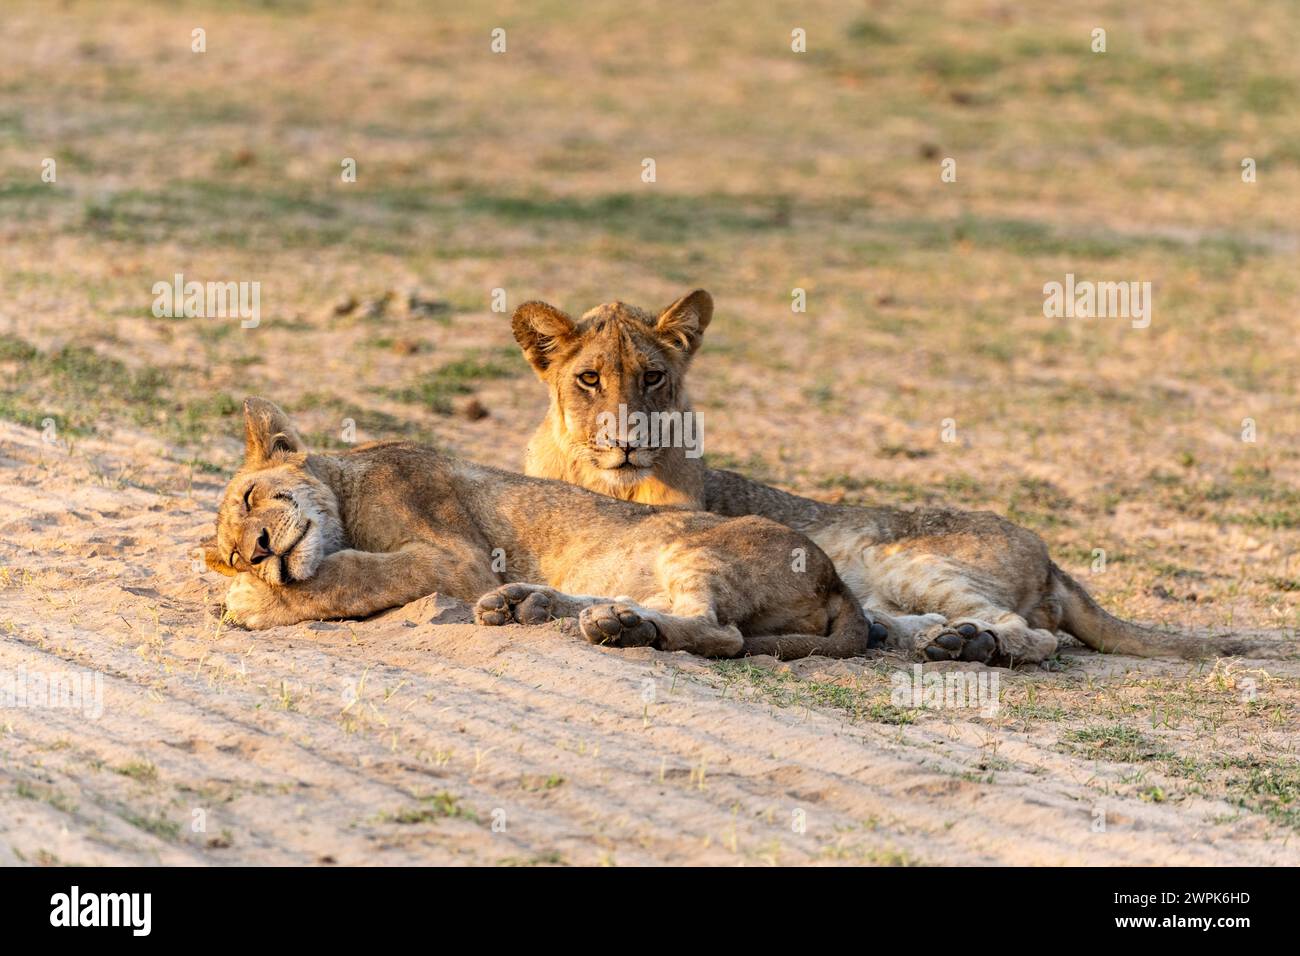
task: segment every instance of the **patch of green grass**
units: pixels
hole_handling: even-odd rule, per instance
[[[943,500],[949,504],[969,504],[987,499],[990,495],[981,482],[966,473],[947,476],[942,484]]]
[[[933,489],[908,481],[893,481],[840,473],[827,476],[817,482],[817,487],[824,489],[841,489],[848,493],[854,493],[854,500],[859,500],[862,496],[856,493],[871,491],[878,493],[880,503],[897,504],[931,503],[940,499],[942,495],[941,489]],[[877,503],[873,497],[872,503]]]
[[[1228,789],[1240,791],[1239,803],[1243,806],[1292,827],[1300,828],[1300,763],[1293,761],[1281,761],[1270,764],[1242,761],[1245,777],[1231,777],[1227,782]]]
[[[227,468],[223,466],[205,459],[197,458],[192,458],[183,463],[188,465],[197,473],[211,475],[221,475],[227,473]]]
[[[1158,559],[1154,559],[1147,564],[1151,573],[1163,577],[1169,577],[1200,581],[1205,580],[1206,575],[1199,570],[1186,568],[1176,564]]]
[[[834,386],[833,382],[823,379],[813,386],[808,387],[803,390],[804,397],[813,404],[822,409],[829,409],[834,398]]]
[[[983,356],[1003,365],[1009,365],[1020,352],[1020,345],[1011,336],[993,337],[986,336],[975,343],[972,350],[977,354]]]
[[[389,336],[382,336],[363,342],[362,347],[370,349],[383,350],[389,350],[395,347],[398,340]],[[416,355],[427,354],[433,351],[433,344],[426,342],[411,342],[407,348],[404,354],[412,354]],[[440,314],[434,317],[434,321],[444,324],[450,321],[447,316]]]
[[[1175,63],[1140,63],[1143,75],[1140,81],[1144,87],[1164,93],[1167,99],[1178,101],[1199,101],[1212,99],[1219,95],[1224,86],[1223,72],[1215,65],[1193,60]]]
[[[40,353],[33,345],[16,336],[5,334],[0,336],[0,361],[12,361],[25,362],[36,358]]]
[[[220,433],[224,430],[219,423],[222,419],[230,418],[242,413],[242,404],[227,393],[216,393],[183,403],[178,414],[171,419],[172,434],[180,440],[186,442],[198,441],[213,434]]]
[[[1259,756],[1246,755],[1216,758],[1205,762],[1187,756],[1170,756],[1165,768],[1171,775],[1196,782],[1205,793],[1222,793],[1227,801],[1246,810],[1260,814],[1277,823],[1300,830],[1300,763],[1292,759],[1269,760]]]
[[[898,444],[882,443],[878,449],[878,455],[883,458],[902,458],[913,460],[933,457],[934,451],[930,449],[909,446]]]
[[[1052,483],[1037,478],[1019,478],[1011,493],[1006,508],[1006,515],[1011,521],[1039,527],[1052,527],[1070,523],[1066,513],[1075,506],[1074,502]]]
[[[360,252],[410,253],[417,247],[417,229],[395,209],[384,208],[361,191],[339,195],[316,186],[278,182],[264,184],[233,176],[230,182],[199,179],[167,182],[152,188],[137,187],[104,193],[84,202],[80,215],[66,220],[49,215],[49,223],[59,229],[108,241],[144,245],[176,239],[208,248],[261,249],[319,249],[346,244]]]
[[[113,769],[116,773],[129,777],[140,782],[152,782],[156,781],[158,774],[157,768],[152,762],[144,761],[133,761]]]
[[[1242,104],[1247,110],[1260,114],[1271,114],[1279,112],[1287,104],[1295,100],[1296,92],[1295,84],[1285,77],[1276,75],[1252,76],[1246,83],[1241,95]]]
[[[25,781],[20,780],[16,785],[16,794],[22,798],[42,801],[62,812],[70,814],[76,812],[77,804],[71,798],[56,789],[44,787],[38,788]]]
[[[419,824],[450,818],[458,818],[477,820],[477,816],[471,811],[461,806],[457,797],[444,790],[434,794],[422,797],[418,806],[406,807],[394,812],[381,814],[379,818],[380,822],[387,822],[405,825]]]
[[[416,441],[428,445],[437,445],[437,440],[434,434],[416,424],[381,410],[362,407],[332,395],[317,392],[304,394],[292,407],[292,411],[326,411],[335,419],[334,428],[309,431],[302,433],[308,447],[317,450],[344,450],[354,447],[354,443],[345,441],[343,436],[344,422],[350,419],[357,429],[371,440],[402,439]]]
[[[1235,467],[1229,477],[1208,482],[1188,480],[1187,476],[1154,469],[1147,477],[1149,485],[1161,490],[1166,503],[1181,513],[1197,518],[1204,518],[1231,524],[1282,530],[1300,527],[1300,490],[1272,477],[1270,469],[1248,464]],[[1185,452],[1180,464],[1191,468],[1197,461]]]
[[[167,375],[156,368],[130,369],[118,360],[105,356],[86,346],[68,345],[50,353],[42,352],[20,339],[8,335],[0,345],[0,360],[9,359],[18,363],[0,394],[0,414],[31,427],[39,427],[44,418],[52,417],[61,432],[84,433],[92,431],[97,408],[101,403],[135,409],[138,414],[155,406]]]
[[[1167,748],[1133,728],[1121,725],[1105,725],[1065,731],[1060,736],[1061,750],[1095,760],[1105,760],[1123,763],[1135,763],[1162,760],[1172,756]]]
[[[1122,255],[1125,251],[1142,245],[1142,240],[1114,235],[1098,234],[1069,235],[1060,233],[1045,222],[966,215],[955,219],[903,219],[884,224],[884,231],[892,235],[893,241],[904,241],[916,248],[926,250],[945,250],[960,244],[967,244],[986,250],[1002,250],[1026,257],[1068,255],[1083,259],[1107,259]]]
[[[676,242],[697,241],[702,236],[721,233],[744,233],[785,227],[789,217],[789,200],[779,195],[753,196],[726,194],[690,195],[650,191],[605,194],[586,197],[537,195],[519,196],[469,192],[460,200],[465,213],[515,225],[528,225],[548,234],[558,226],[577,225],[615,235],[634,236],[645,242]]]
[[[845,34],[849,39],[865,43],[891,45],[897,43],[897,38],[895,34],[877,21],[866,17],[860,17],[851,22],[846,29]]]
[[[223,429],[220,422],[237,414],[242,406],[227,393],[215,393],[192,396],[178,387],[177,370],[148,366],[133,368],[88,346],[69,344],[51,352],[43,352],[16,336],[0,336],[0,361],[16,363],[0,389],[0,416],[34,428],[42,428],[47,417],[53,419],[58,436],[92,434],[101,415],[160,430],[178,442],[193,442]]]
[[[772,470],[758,453],[752,453],[744,458],[720,452],[710,452],[703,457],[710,468],[734,471],[740,473],[753,480],[763,482],[771,482],[773,478]]]
[[[15,207],[21,208],[33,203],[67,200],[69,196],[68,191],[60,189],[56,183],[46,183],[34,176],[30,182],[23,181],[0,183],[0,204],[11,204]],[[13,212],[17,209],[8,209],[7,212]]]
[[[874,848],[863,851],[863,861],[875,866],[896,867],[919,867],[928,865],[924,860],[905,851],[890,847],[885,848]]]
[[[160,813],[155,815],[138,814],[132,811],[128,811],[121,814],[124,820],[135,827],[168,842],[175,842],[179,839],[181,831],[180,824],[167,818]]]
[[[846,685],[801,679],[787,671],[776,671],[743,661],[717,661],[712,667],[721,679],[724,695],[730,690],[746,688],[762,699],[778,707],[822,707],[840,711],[853,721],[901,725],[913,723],[916,718],[914,710],[897,707],[879,696]]]
[[[321,248],[346,244],[368,252],[410,252],[417,249],[426,228],[452,229],[524,225],[546,236],[578,226],[584,231],[634,238],[641,243],[682,243],[713,234],[732,234],[787,227],[790,202],[781,196],[748,196],[727,194],[675,195],[659,192],[623,192],[582,197],[538,194],[516,195],[470,190],[430,194],[429,189],[398,186],[355,188],[344,193],[298,183],[231,182],[195,179],[169,182],[155,189],[134,188],[102,195],[85,203],[80,221],[66,227],[117,241],[148,243],[181,236],[207,244],[237,248]],[[41,198],[35,190],[24,188],[21,199]],[[417,229],[412,217],[417,214],[422,228]]]
[[[5,111],[0,113],[0,135],[5,135],[20,134],[24,132],[26,124],[22,112],[18,111]]]
[[[84,435],[90,432],[89,428],[72,426],[61,416],[49,415],[46,410],[35,405],[29,404],[13,396],[0,394],[0,418],[11,421],[29,428],[37,429],[42,428],[46,418],[54,419],[56,429],[59,434]]]
[[[562,866],[567,864],[562,855],[557,851],[550,851],[528,858],[510,857],[499,860],[497,865],[504,867],[530,867],[547,865],[552,866]]]
[[[1008,718],[1025,722],[1037,721],[1060,722],[1074,715],[1059,705],[1040,703],[1035,700],[1024,700],[1001,703],[1000,714]]]
[[[998,72],[1003,66],[1003,59],[996,54],[977,51],[964,51],[949,47],[942,47],[921,57],[920,65],[925,71],[930,72],[945,80],[953,81],[962,80],[967,81],[989,76]]]
[[[452,410],[452,397],[471,394],[479,383],[489,380],[513,377],[524,371],[525,367],[522,357],[516,349],[504,348],[487,355],[474,355],[447,363],[418,379],[411,385],[388,393],[400,401],[424,405],[439,414],[450,414]]]
[[[1236,514],[1224,516],[1223,520],[1229,523],[1262,527],[1272,530],[1293,529],[1300,528],[1300,508],[1288,508],[1290,509],[1263,510],[1241,515]]]

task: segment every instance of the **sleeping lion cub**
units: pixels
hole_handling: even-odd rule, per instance
[[[656,444],[653,427],[611,432],[610,422],[658,421],[671,425],[692,410],[685,383],[687,368],[714,313],[710,295],[698,289],[656,314],[617,301],[593,308],[578,321],[543,301],[521,304],[512,317],[513,333],[528,360],[550,392],[550,409],[528,444],[524,467],[528,475],[560,479],[621,499],[652,504],[679,505],[730,516],[761,515],[803,532],[830,555],[841,578],[889,635],[890,644],[929,660],[960,659],[1002,664],[1041,662],[1056,652],[1058,628],[1097,650],[1145,656],[1199,656],[1215,653],[1244,653],[1261,648],[1246,641],[1196,640],[1150,630],[1111,616],[1075,581],[1051,561],[1045,544],[1037,535],[989,512],[830,505],[789,494],[728,471],[710,469],[680,443]]]
[[[593,643],[683,650],[714,658],[766,653],[787,659],[815,654],[843,657],[863,654],[873,642],[870,624],[826,557],[810,540],[782,525],[760,518],[729,519],[706,513],[652,508],[596,495],[570,485],[518,475],[458,460],[409,442],[378,442],[334,455],[310,454],[284,412],[268,400],[249,398],[245,403],[246,460],[223,493],[214,539],[204,548],[208,566],[234,578],[226,598],[227,613],[238,623],[255,629],[325,618],[362,617],[438,592],[472,602],[480,624],[539,624],[560,617],[577,617],[582,634]]]

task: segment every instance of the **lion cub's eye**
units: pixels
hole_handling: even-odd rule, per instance
[[[239,555],[237,550],[231,552],[228,560],[228,564],[232,567],[237,567],[237,560]]]
[[[250,485],[248,489],[247,489],[243,498],[243,502],[246,510],[251,510],[251,495],[254,489],[255,485]]]
[[[656,370],[650,370],[644,373],[644,384],[648,387],[652,387],[660,384],[664,379],[664,372]]]
[[[578,374],[578,378],[581,383],[589,387],[596,387],[599,383],[599,373],[592,371],[589,371]]]

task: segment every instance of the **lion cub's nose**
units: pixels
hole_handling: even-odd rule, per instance
[[[250,564],[257,564],[271,555],[269,536],[269,529],[263,528],[256,542],[255,548],[250,560]]]

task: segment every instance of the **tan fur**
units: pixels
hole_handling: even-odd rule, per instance
[[[597,441],[597,416],[603,412],[618,417],[620,405],[630,414],[680,411],[691,408],[684,386],[685,371],[712,316],[712,302],[706,293],[692,293],[655,316],[617,301],[590,310],[577,322],[543,302],[521,304],[513,316],[514,333],[532,367],[550,390],[551,408],[527,451],[526,473],[563,480],[605,495],[646,504],[703,507],[703,469],[679,447],[656,448],[634,442],[604,448]],[[662,384],[648,384],[646,373],[663,374]],[[596,377],[597,384],[591,387],[581,380],[584,375]]]
[[[593,494],[571,485],[508,473],[451,458],[409,442],[380,442],[335,455],[309,454],[284,412],[268,401],[251,397],[245,404],[246,459],[222,496],[215,537],[205,550],[208,566],[235,578],[226,597],[227,614],[245,627],[262,628],[314,619],[364,616],[437,592],[476,603],[476,618],[483,624],[540,623],[560,617],[578,617],[581,632],[592,642],[626,646],[646,645],[719,657],[747,654],[854,656],[870,645],[870,624],[826,557],[811,541],[783,525],[754,516],[729,519],[703,512],[654,509]]]
[[[681,505],[730,516],[761,515],[808,534],[831,558],[842,579],[875,620],[888,629],[890,644],[930,660],[958,659],[1002,663],[1039,663],[1056,653],[1058,629],[1098,650],[1145,656],[1183,656],[1270,651],[1267,645],[1231,638],[1201,640],[1155,631],[1113,617],[1100,608],[1085,589],[1052,562],[1042,538],[991,513],[930,509],[908,510],[828,505],[765,486],[731,472],[706,468],[703,460],[660,448],[644,469],[631,474],[602,467],[602,462],[587,453],[593,412],[625,402],[670,402],[674,411],[691,412],[684,377],[714,310],[709,293],[698,289],[657,315],[617,302],[595,308],[577,324],[549,304],[533,302],[519,308],[513,319],[515,338],[552,395],[550,410],[530,441],[525,460],[526,474],[560,479],[624,499]],[[636,370],[656,362],[672,380],[660,385],[658,398],[636,388]],[[575,403],[574,377],[589,368],[613,369],[618,373],[596,390],[584,389]],[[674,334],[684,302],[695,321],[686,339]]]

